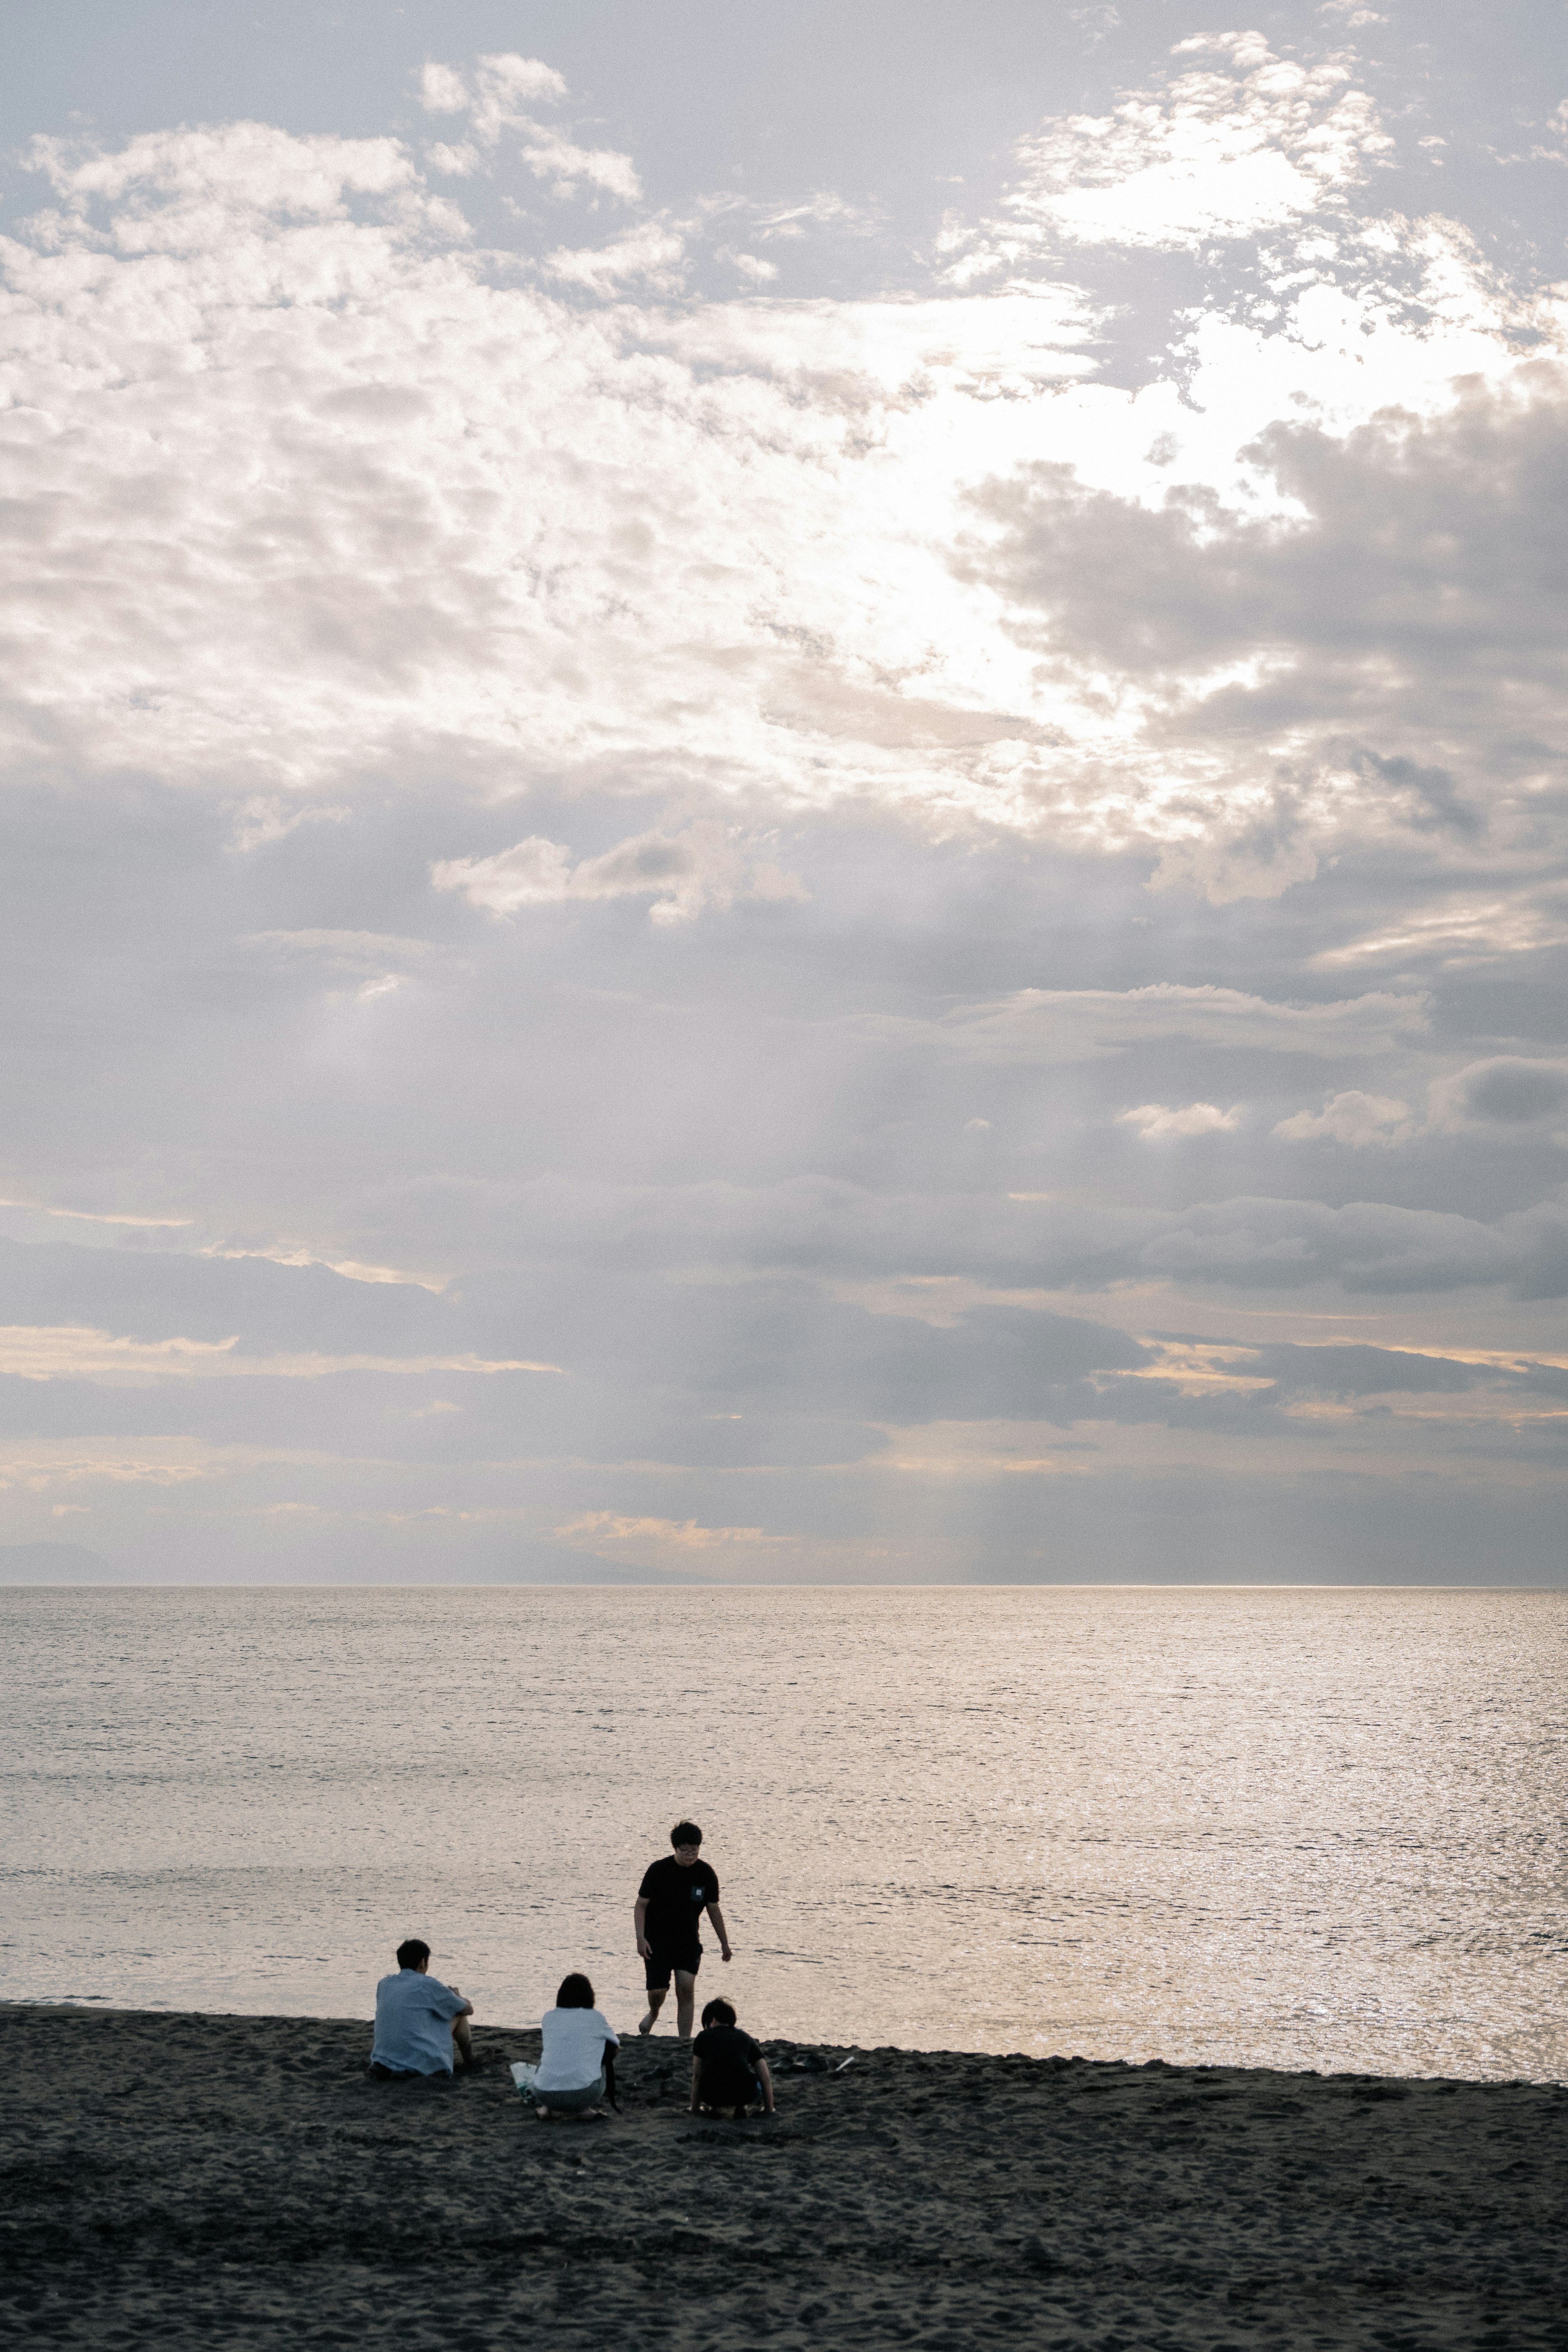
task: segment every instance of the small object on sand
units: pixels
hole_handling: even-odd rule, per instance
[[[852,2054],[847,2057],[833,2071],[837,2074],[841,2074],[856,2063],[856,2055]]]

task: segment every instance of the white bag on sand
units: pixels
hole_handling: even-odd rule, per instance
[[[537,2076],[539,2072],[538,2064],[522,2062],[515,2062],[510,2064],[510,2070],[517,2090],[524,2098],[532,2099],[535,2095]]]

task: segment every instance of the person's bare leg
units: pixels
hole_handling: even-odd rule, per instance
[[[469,2021],[467,2017],[457,2017],[452,2021],[452,2033],[457,2063],[461,2067],[471,2067],[476,2062]]]
[[[674,1977],[678,2007],[678,2032],[680,2038],[691,2039],[694,2018],[696,1974],[677,1970]]]
[[[647,2036],[652,2031],[656,2021],[666,1997],[667,1989],[648,1990],[648,2009],[638,2028],[639,2035]]]

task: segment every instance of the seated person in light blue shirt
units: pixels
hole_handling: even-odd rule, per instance
[[[458,1991],[428,1975],[430,1948],[421,1939],[410,1938],[397,1948],[398,1973],[383,1978],[377,1985],[374,2040],[369,2071],[376,2080],[453,2074],[455,2053],[467,2074],[476,2063],[468,2022],[474,2008]]]

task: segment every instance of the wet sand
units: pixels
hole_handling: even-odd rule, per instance
[[[689,2063],[668,2033],[624,2050],[621,2116],[597,2124],[540,2123],[499,2063],[457,2083],[374,2084],[363,2073],[370,2035],[363,2021],[235,2018],[0,2004],[1,2314],[12,2343],[186,2347],[337,2346],[467,2352],[534,2339],[566,2347],[1342,2347],[1504,2352],[1568,2347],[1568,2092],[1557,2087],[869,2051],[836,2074],[843,2051],[772,2043],[780,2112],[773,2123],[703,2124],[684,2112]],[[477,2045],[497,2060],[537,2056],[538,2035],[479,2026]]]

